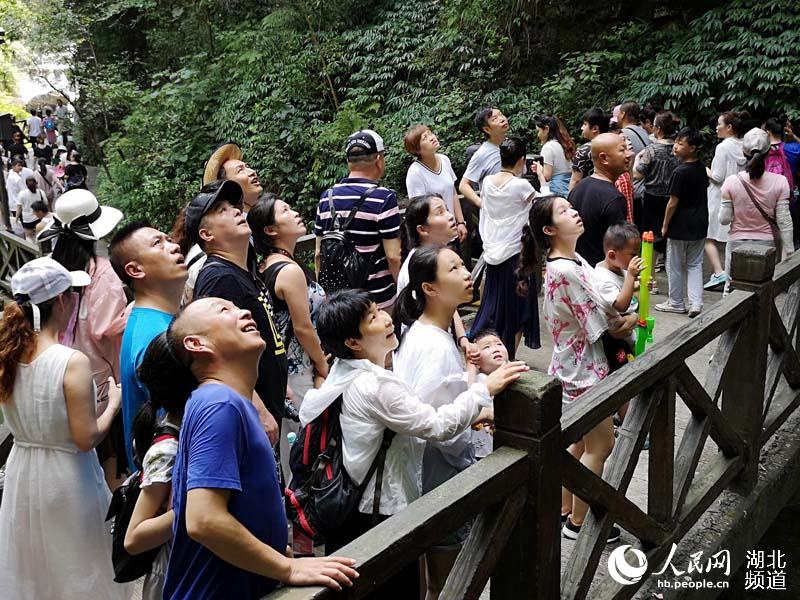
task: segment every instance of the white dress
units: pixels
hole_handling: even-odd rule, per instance
[[[19,364],[12,398],[1,405],[6,424],[15,437],[15,443],[8,460],[0,516],[0,599],[35,600],[48,599],[71,600],[128,598],[128,586],[115,583],[111,557],[112,538],[104,523],[111,496],[95,451],[80,452],[71,438],[63,389],[63,380],[68,361],[75,350],[57,344],[48,348],[30,363]]]
[[[707,195],[709,222],[707,237],[720,242],[727,242],[729,233],[730,225],[721,225],[719,218],[722,196],[721,187],[726,178],[741,171],[746,161],[742,151],[742,140],[735,137],[730,137],[725,139],[717,145],[711,167],[711,175],[708,186]]]

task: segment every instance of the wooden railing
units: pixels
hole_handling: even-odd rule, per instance
[[[447,599],[478,598],[490,577],[492,600],[517,598],[574,599],[591,599],[629,599],[708,508],[726,489],[745,495],[757,484],[760,449],[800,404],[800,362],[798,352],[800,297],[800,253],[775,268],[775,249],[749,245],[734,251],[732,270],[734,292],[685,326],[652,346],[646,354],[604,380],[562,411],[560,386],[555,379],[533,372],[495,399],[496,451],[338,552],[355,558],[361,575],[353,588],[339,594],[319,588],[284,588],[273,593],[268,599],[362,598],[459,525],[477,517],[441,597]],[[625,586],[596,574],[609,531],[615,522],[639,539],[638,547],[648,558],[649,571],[636,583]],[[630,399],[630,406],[602,478],[592,473],[566,450]],[[561,576],[560,487],[562,483],[592,507]],[[639,508],[626,493],[648,433],[650,437],[647,509]],[[688,366],[686,360],[717,339],[718,344],[702,384]],[[677,397],[690,409],[690,418],[675,451],[675,413]],[[708,436],[720,449],[702,468],[698,466]]]
[[[0,288],[8,295],[11,290],[11,278],[14,274],[22,265],[31,260],[40,257],[42,253],[38,245],[32,243],[9,232],[4,230],[0,230]]]

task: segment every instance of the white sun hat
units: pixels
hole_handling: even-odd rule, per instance
[[[107,235],[112,231],[123,217],[123,213],[118,209],[108,206],[101,206],[95,196],[90,191],[83,189],[73,189],[61,195],[56,202],[53,221],[50,226],[42,230],[36,238],[41,242],[56,237],[67,230],[71,231],[81,238],[88,240],[98,240]]]

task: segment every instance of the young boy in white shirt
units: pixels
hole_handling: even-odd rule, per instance
[[[634,296],[636,280],[644,265],[640,256],[641,244],[641,237],[635,225],[627,223],[621,223],[608,227],[603,239],[605,259],[596,265],[595,272],[601,282],[596,290],[606,300],[622,315],[633,313],[638,309],[638,302]],[[634,341],[632,332],[628,339],[616,339],[606,334],[602,339],[611,371],[615,371],[627,362],[627,355],[632,353]]]

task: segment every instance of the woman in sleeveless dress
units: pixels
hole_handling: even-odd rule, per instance
[[[84,271],[71,272],[47,256],[27,263],[14,274],[11,283],[15,302],[7,302],[0,328],[0,404],[5,422],[16,439],[6,467],[5,485],[0,518],[0,598],[18,600],[107,598],[128,598],[128,587],[115,583],[111,557],[111,537],[104,523],[111,496],[94,449],[107,433],[121,402],[120,388],[111,379],[107,403],[98,407],[88,359],[83,354],[58,343],[58,335],[66,326],[75,305],[71,287],[85,287],[91,279]]]
[[[316,333],[315,323],[318,311],[325,299],[325,293],[321,287],[294,257],[295,244],[307,231],[300,215],[285,202],[272,194],[264,194],[248,214],[248,222],[252,231],[255,250],[264,257],[259,268],[273,302],[273,318],[286,346],[289,372],[288,384],[293,393],[293,406],[298,410],[307,391],[320,386],[328,373],[328,365]],[[280,444],[281,464],[286,482],[290,481],[288,433],[299,431],[299,422],[285,417],[281,429],[282,434]]]

